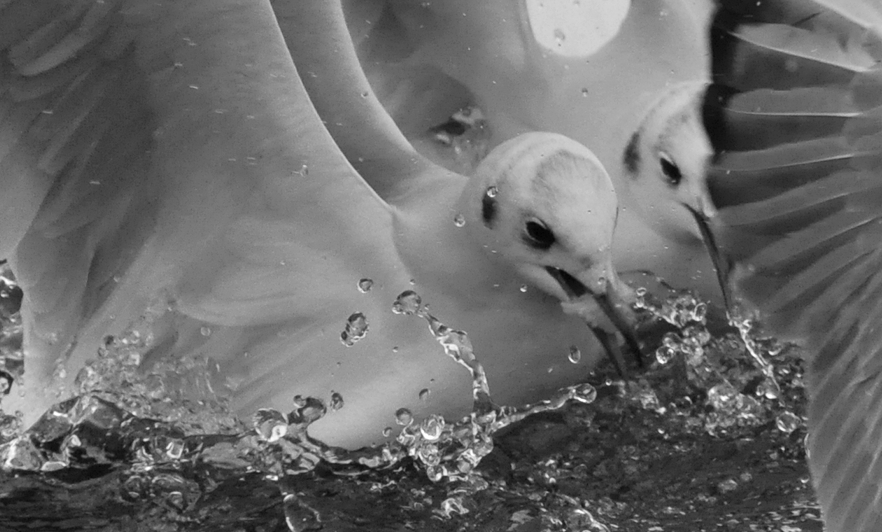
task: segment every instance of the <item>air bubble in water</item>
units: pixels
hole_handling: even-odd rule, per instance
[[[344,330],[341,334],[341,341],[346,347],[351,347],[358,341],[365,337],[369,328],[367,320],[364,314],[358,312],[351,314],[347,321]]]
[[[571,363],[576,364],[580,362],[581,358],[581,351],[577,346],[573,345],[574,346],[570,346],[569,351],[568,358]]]
[[[457,227],[462,227],[464,226],[466,222],[465,217],[461,214],[457,214],[454,218],[454,225]]]
[[[491,198],[495,198],[497,196],[498,192],[498,188],[495,186],[489,186],[486,191],[486,195]]]
[[[357,285],[360,292],[365,293],[369,292],[373,286],[374,282],[371,278],[363,278],[359,280]]]

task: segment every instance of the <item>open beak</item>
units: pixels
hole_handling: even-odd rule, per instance
[[[598,274],[594,268],[575,276],[561,269],[546,266],[547,271],[559,284],[568,297],[570,307],[582,306],[585,312],[575,312],[585,319],[589,327],[601,343],[622,378],[627,377],[627,367],[614,331],[610,330],[589,315],[591,310],[578,303],[588,296],[593,300],[624,339],[625,343],[634,356],[639,367],[644,367],[641,349],[635,333],[634,326],[636,319],[631,306],[634,299],[633,293],[618,277],[611,265]]]
[[[709,218],[703,212],[688,206],[686,207],[693,216],[698,226],[703,241],[711,258],[722,294],[725,307],[729,311],[732,300],[728,280],[731,269],[731,264],[729,260],[724,257],[717,246],[715,237],[710,229]]]

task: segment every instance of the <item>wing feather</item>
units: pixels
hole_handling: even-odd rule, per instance
[[[804,341],[808,352],[809,432],[809,461],[829,532],[879,530],[882,526],[882,490],[879,480],[882,469],[882,334],[878,327],[882,313],[882,66],[882,5],[872,0],[789,0],[763,1],[721,0],[711,34],[714,85],[705,100],[705,123],[716,153],[707,178],[713,200],[721,208],[716,230],[720,245],[735,264],[731,278],[739,293],[763,312],[765,322],[776,334]]]

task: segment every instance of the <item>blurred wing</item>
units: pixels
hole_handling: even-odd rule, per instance
[[[716,153],[708,178],[712,199],[720,207],[719,234],[721,247],[736,263],[732,279],[740,293],[764,313],[764,321],[778,335],[802,339],[810,354],[809,458],[828,529],[832,532],[882,529],[882,340],[877,324],[882,320],[882,73],[882,4],[875,0],[790,0],[764,1],[722,0],[712,28],[713,85],[705,103],[705,122]]]
[[[405,287],[409,278],[393,244],[392,211],[347,163],[312,107],[292,61],[268,1],[212,0],[166,3],[20,0],[8,3],[0,14],[2,122],[0,128],[0,177],[3,187],[0,235],[4,253],[11,255],[25,290],[30,345],[43,357],[43,370],[51,369],[52,358],[78,342],[83,347],[72,362],[75,370],[111,325],[118,331],[137,319],[160,294],[192,319],[229,326],[255,326],[304,319],[341,306],[341,285],[354,294],[360,276]]]
[[[406,176],[415,172],[426,171],[430,163],[416,152],[374,94],[360,63],[344,15],[343,7],[339,1],[307,2],[296,0],[278,0],[273,6],[293,59],[303,74],[302,79],[312,101],[339,147],[373,189],[383,197],[388,199],[404,192],[408,184]],[[448,116],[458,109],[454,107],[448,111]]]
[[[56,354],[66,347],[82,313],[99,305],[138,245],[144,242],[146,226],[139,219],[155,213],[156,186],[148,176],[151,135],[157,123],[147,107],[145,82],[132,59],[132,43],[137,23],[127,24],[122,2],[55,1],[7,2],[0,14],[0,183],[0,256],[10,258],[26,294],[24,311],[30,339]],[[145,23],[159,14],[147,11],[129,14]]]

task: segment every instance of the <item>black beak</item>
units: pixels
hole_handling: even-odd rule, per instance
[[[703,240],[712,261],[723,297],[723,302],[728,311],[732,302],[731,293],[728,280],[732,265],[729,260],[722,255],[717,245],[715,237],[711,231],[708,218],[701,212],[688,206],[686,207],[693,216],[697,224]]]
[[[621,283],[613,273],[611,278],[600,284],[604,286],[603,291],[593,291],[577,278],[565,271],[557,268],[547,267],[548,272],[560,285],[572,302],[589,294],[624,339],[626,345],[636,359],[638,367],[643,368],[644,364],[641,349],[634,330],[629,298],[623,292]],[[587,322],[588,326],[599,340],[622,379],[627,377],[627,365],[614,331],[610,331],[598,324]]]

